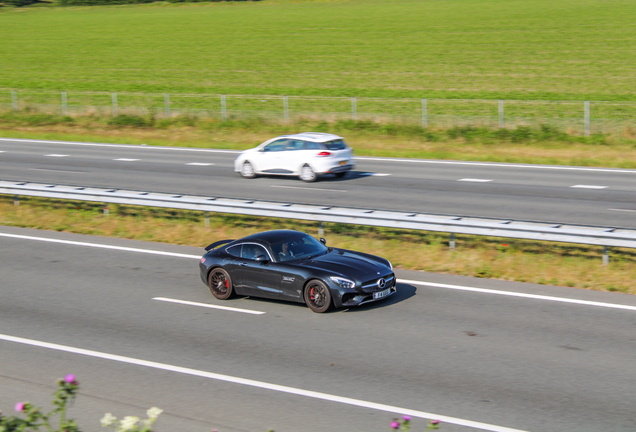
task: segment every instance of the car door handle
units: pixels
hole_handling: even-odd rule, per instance
[[[243,262],[239,263],[239,266],[247,266],[247,263]]]

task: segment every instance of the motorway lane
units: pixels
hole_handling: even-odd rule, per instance
[[[148,146],[96,145],[78,145],[0,140],[0,179],[152,191],[180,194],[206,195],[351,207],[384,209],[467,216],[634,228],[636,208],[636,170],[623,170],[503,164],[473,163],[457,161],[407,160],[372,158],[357,158],[356,171],[344,179],[327,178],[315,184],[307,184],[291,178],[263,177],[252,180],[241,179],[233,171],[233,161],[237,152],[206,149],[162,148]]]
[[[223,302],[214,300],[197,276],[198,248],[185,247],[3,227],[0,233],[63,239],[188,254],[194,258],[150,255],[141,253],[0,237],[0,329],[2,334],[76,347],[370,401],[529,431],[564,431],[635,430],[632,401],[636,395],[636,373],[633,369],[636,312],[453,290],[400,282],[398,294],[381,303],[323,315],[313,314],[304,306],[246,298]],[[79,376],[83,386],[74,415],[94,422],[107,410],[119,415],[140,414],[154,404],[167,410],[160,422],[161,430],[200,431],[215,427],[224,430],[264,431],[269,427],[282,431],[348,430],[385,431],[393,414],[262,389],[34,347],[0,340],[0,407],[7,411],[17,399],[25,398],[46,404],[55,378],[71,372]],[[398,271],[398,278],[631,305],[636,306],[634,296],[412,272]],[[156,296],[263,311],[265,315],[253,315],[153,301]],[[443,431],[472,430],[446,424]]]

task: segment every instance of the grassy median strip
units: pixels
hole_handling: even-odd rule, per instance
[[[325,223],[325,236],[330,246],[362,251],[382,256],[392,261],[396,268],[487,278],[598,290],[636,293],[636,251],[629,249],[611,248],[609,266],[602,266],[602,247],[487,237],[457,235],[455,249],[449,249],[449,234]],[[216,240],[234,238],[269,229],[298,229],[318,237],[318,224],[313,222],[218,214],[210,214],[209,227],[204,224],[204,214],[200,212],[117,205],[109,204],[109,215],[103,215],[104,204],[22,197],[17,207],[12,196],[0,195],[0,225],[12,226],[203,247]]]

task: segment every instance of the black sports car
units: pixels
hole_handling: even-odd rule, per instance
[[[385,298],[396,291],[396,280],[389,260],[363,253],[327,247],[324,239],[317,240],[308,234],[291,230],[274,230],[251,235],[238,240],[223,240],[208,245],[200,263],[201,280],[207,285],[214,296],[219,299],[228,299],[234,294],[285,300],[307,304],[312,311],[320,313],[329,310],[331,306],[340,307],[355,306]]]

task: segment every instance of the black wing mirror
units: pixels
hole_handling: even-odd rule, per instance
[[[326,245],[326,239],[324,238],[320,238],[320,242],[324,245]]]
[[[255,258],[255,259],[257,262],[261,262],[266,264],[269,261],[265,255],[260,255]]]

